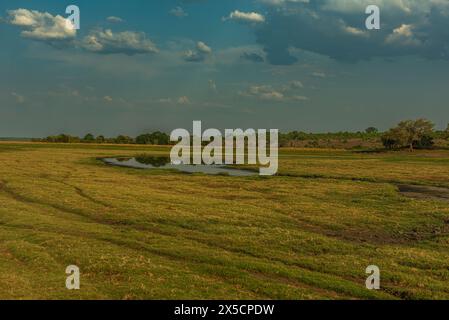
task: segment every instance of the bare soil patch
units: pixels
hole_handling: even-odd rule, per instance
[[[401,185],[397,185],[400,193],[406,196],[411,198],[422,199],[429,199],[440,200],[449,202],[449,188],[435,187],[431,186],[413,185],[399,184]]]

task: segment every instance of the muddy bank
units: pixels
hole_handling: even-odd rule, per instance
[[[412,198],[419,199],[428,199],[445,201],[449,202],[449,188],[446,188],[429,186],[413,185],[400,184],[397,185],[399,192],[405,196]]]

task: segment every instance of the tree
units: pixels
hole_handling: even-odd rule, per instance
[[[378,129],[374,127],[369,127],[364,131],[368,134],[374,134],[378,133]]]
[[[162,145],[166,145],[170,144],[170,136],[165,133],[159,131],[149,134],[145,134],[139,135],[136,139],[136,143],[139,144],[143,144]]]
[[[88,134],[87,133],[83,139],[84,142],[94,142],[95,140],[95,138],[93,134],[89,133]]]
[[[170,142],[170,136],[165,133],[158,131],[151,134],[152,142],[153,144],[158,145],[168,145]]]
[[[132,138],[128,136],[120,135],[116,138],[115,139],[115,143],[120,144],[132,144],[134,142]]]
[[[413,151],[415,147],[429,147],[433,145],[433,131],[434,125],[431,121],[424,119],[413,120],[401,121],[396,127],[391,129],[386,133],[382,136],[382,140],[385,147],[389,148],[408,147],[410,151]]]
[[[136,137],[136,143],[139,144],[151,144],[151,135],[149,134],[143,134]]]
[[[106,139],[105,138],[103,135],[99,135],[98,137],[97,135],[96,142],[97,143],[104,143]]]
[[[410,120],[406,121],[403,121],[398,124],[398,128],[403,132],[403,136],[405,140],[405,144],[409,146],[410,151],[413,151],[415,144],[419,145],[428,146],[429,144],[433,144],[431,136],[432,136],[434,125],[431,121],[424,119],[419,119],[414,121]]]
[[[44,139],[44,141],[48,142],[59,143],[75,143],[80,142],[80,138],[75,136],[71,136],[66,134],[61,134],[57,136],[50,136]]]
[[[443,134],[445,139],[448,140],[449,140],[449,122],[447,126],[447,127]]]

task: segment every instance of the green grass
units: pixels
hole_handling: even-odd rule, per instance
[[[0,298],[37,299],[301,299],[449,299],[449,207],[447,202],[410,199],[399,194],[394,184],[400,182],[430,185],[449,186],[449,151],[407,153],[362,154],[333,150],[281,150],[279,175],[274,177],[234,177],[187,174],[161,170],[138,170],[106,166],[96,159],[102,157],[148,154],[169,154],[166,147],[5,143],[0,144]],[[370,291],[365,288],[365,268],[373,263],[381,268],[381,291]],[[81,291],[65,290],[65,268],[72,263],[81,268]]]

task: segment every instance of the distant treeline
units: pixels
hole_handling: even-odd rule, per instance
[[[168,145],[173,144],[170,140],[170,136],[162,132],[159,131],[140,135],[135,138],[124,135],[120,135],[116,137],[108,138],[102,135],[96,136],[90,133],[81,138],[81,137],[63,134],[51,136],[41,139],[33,139],[33,141],[38,142],[65,143],[98,143],[119,144]],[[290,141],[305,141],[327,139],[359,139],[378,138],[382,135],[376,131],[370,132],[348,132],[326,133],[309,133],[297,131],[279,134],[279,141],[280,145],[285,145]]]
[[[162,145],[170,145],[170,137],[168,134],[158,131],[146,134],[139,135],[135,138],[130,137],[125,135],[120,135],[116,137],[112,138],[108,138],[102,135],[96,136],[92,134],[87,134],[82,138],[66,134],[62,134],[54,136],[49,136],[45,138],[41,139],[33,139],[33,141],[47,142],[56,143],[96,143],[103,144],[101,143],[116,144],[135,144]]]
[[[409,120],[400,122],[397,126],[385,132],[380,132],[374,127],[369,127],[365,131],[353,132],[319,133],[308,133],[300,131],[295,131],[279,134],[279,145],[282,147],[302,146],[309,147],[340,147],[349,141],[364,142],[374,142],[385,147],[387,149],[397,149],[408,148],[412,150],[415,148],[426,148],[433,147],[435,140],[449,140],[449,123],[446,130],[442,131],[434,130],[434,124],[426,119],[419,119],[417,120]],[[89,133],[82,138],[65,134],[51,136],[41,139],[33,139],[33,141],[57,143],[93,143],[155,145],[169,145],[175,143],[170,141],[170,136],[163,132],[157,131],[152,133],[141,134],[135,138],[124,135],[120,135],[112,138],[107,138],[103,135],[95,136]],[[356,148],[362,144],[357,145],[353,145],[352,148]]]
[[[357,139],[365,139],[380,138],[382,134],[375,128],[370,128],[363,132],[354,132],[318,133],[308,133],[300,131],[294,131],[287,133],[280,133],[279,138],[281,145],[290,141],[300,141],[323,140],[332,140],[336,139],[340,140]]]

